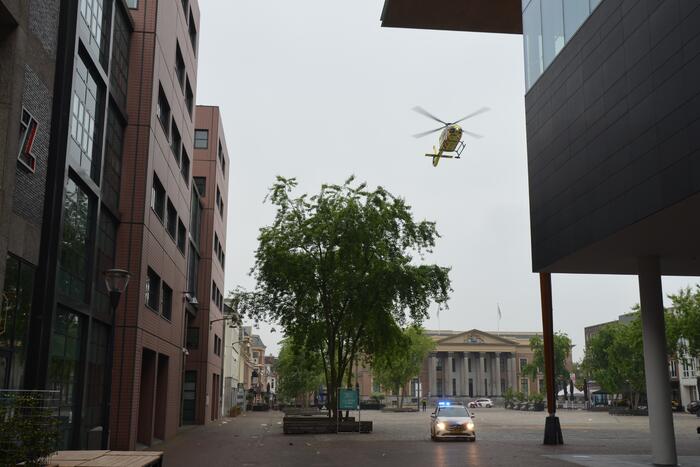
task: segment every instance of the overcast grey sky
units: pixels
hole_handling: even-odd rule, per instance
[[[415,218],[435,221],[442,237],[429,260],[452,268],[453,292],[449,310],[441,312],[439,324],[434,309],[426,328],[497,330],[497,302],[502,310],[501,331],[541,331],[538,278],[531,268],[524,102],[522,36],[380,28],[379,18],[384,0],[327,1],[200,0],[201,17],[197,103],[221,106],[230,157],[227,246],[226,293],[239,284],[250,289],[255,285],[248,273],[253,262],[259,228],[272,220],[273,209],[261,203],[276,175],[299,178],[300,192],[316,192],[323,182],[342,183],[351,173],[372,185],[381,185],[411,203]],[[555,330],[567,331],[576,345],[574,359],[582,357],[584,326],[614,319],[639,301],[636,276],[554,275]],[[437,135],[414,140],[410,135],[439,126],[410,109],[419,104],[447,122],[455,120],[485,105],[493,110],[464,123],[464,128],[485,135],[480,141],[465,137],[468,147],[460,161],[443,160],[436,169],[424,155],[436,143]],[[281,332],[269,333],[269,326],[261,326],[260,333],[269,350],[276,354]],[[664,278],[667,294],[695,281],[690,278]]]

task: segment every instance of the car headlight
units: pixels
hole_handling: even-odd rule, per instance
[[[442,430],[446,429],[445,428],[445,424],[442,422],[438,422],[436,425],[437,429]]]
[[[475,427],[474,423],[470,421],[471,422],[467,422],[466,427],[468,430],[473,431]]]

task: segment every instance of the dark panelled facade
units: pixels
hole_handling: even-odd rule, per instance
[[[526,101],[533,265],[534,271],[571,272],[635,272],[619,265],[594,271],[576,267],[571,260],[565,267],[566,257],[618,233],[640,221],[649,222],[655,213],[689,199],[700,191],[700,2],[692,0],[604,0],[565,47],[527,94]],[[614,257],[616,252],[613,247],[606,255]]]

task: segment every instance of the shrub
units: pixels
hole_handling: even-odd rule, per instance
[[[16,391],[0,391],[0,465],[16,465],[22,463],[29,465],[43,465],[48,457],[57,450],[59,438],[59,422],[52,407],[47,405],[47,396],[52,396],[44,392]]]

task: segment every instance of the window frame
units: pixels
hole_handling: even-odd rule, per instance
[[[150,203],[152,211],[154,212],[163,225],[165,221],[166,207],[166,201],[167,195],[164,187],[156,173],[154,171],[153,176],[151,195],[151,203]],[[162,206],[159,213],[157,203],[160,198],[162,198]]]
[[[208,144],[209,140],[209,131],[208,129],[196,128],[194,131],[194,148],[197,149],[207,149],[209,148]],[[203,146],[198,143],[199,142],[203,139],[198,137],[198,134],[200,134],[203,133],[207,136],[204,139],[204,144]]]
[[[159,314],[160,314],[161,295],[162,280],[158,274],[149,266],[147,269],[145,293],[145,303],[146,307]],[[153,290],[153,282],[155,282],[155,293]],[[151,297],[155,296],[155,298]]]

